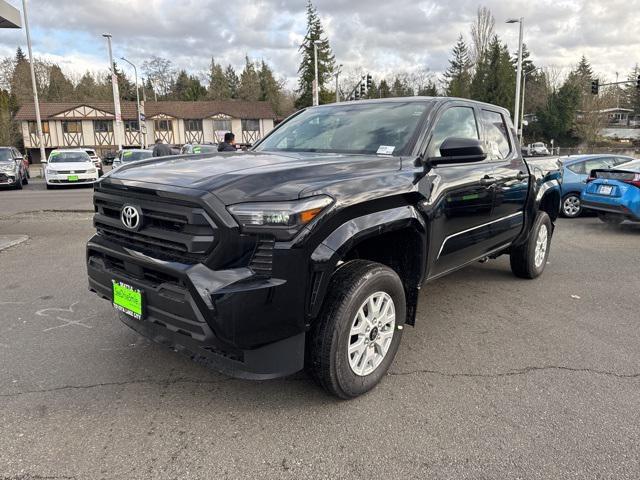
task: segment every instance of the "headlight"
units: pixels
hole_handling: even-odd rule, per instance
[[[50,175],[56,175],[57,173],[57,171],[52,169],[46,169],[46,173]]]
[[[266,232],[273,233],[279,240],[288,240],[297,234],[303,227],[311,222],[334,201],[328,196],[317,196],[290,202],[263,202],[238,204],[228,207],[229,212],[234,216],[245,232],[262,233]]]
[[[97,169],[95,168],[91,168],[87,170],[87,173],[92,174],[97,172]]]

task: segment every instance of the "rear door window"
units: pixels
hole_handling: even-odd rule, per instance
[[[487,154],[489,159],[494,161],[506,159],[510,155],[512,148],[510,138],[505,120],[501,113],[482,109],[482,121],[485,133],[485,141],[487,145]]]

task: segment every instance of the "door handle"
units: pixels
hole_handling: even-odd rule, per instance
[[[519,171],[515,178],[518,180],[524,180],[529,178],[529,174],[525,173],[526,172]]]
[[[497,178],[487,175],[486,175],[480,179],[480,185],[485,186],[490,186],[495,184],[497,180],[495,179]]]

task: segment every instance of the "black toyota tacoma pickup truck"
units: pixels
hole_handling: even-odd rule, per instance
[[[145,160],[121,167],[95,184],[95,234],[87,244],[87,263],[90,289],[113,304],[123,322],[139,333],[229,375],[242,378],[266,379],[289,375],[306,367],[327,391],[342,398],[355,397],[373,388],[386,373],[399,347],[404,325],[415,325],[419,290],[424,284],[474,262],[509,254],[512,273],[521,278],[537,278],[545,267],[560,202],[558,169],[529,167],[523,159],[507,110],[490,105],[461,99],[416,97],[335,104],[306,109],[290,117],[246,153],[188,155]]]

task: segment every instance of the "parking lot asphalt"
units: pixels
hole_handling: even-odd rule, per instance
[[[1,192],[0,235],[27,235],[29,240],[0,252],[0,479],[275,478],[529,479],[594,478],[640,478],[640,285],[639,226],[609,227],[593,217],[559,221],[545,275],[531,282],[512,277],[507,258],[473,266],[425,286],[421,295],[416,328],[408,328],[390,373],[374,391],[350,402],[338,401],[324,394],[303,372],[287,379],[259,382],[227,379],[140,337],[117,320],[109,304],[87,291],[83,246],[92,233],[90,189],[47,191],[35,184],[22,192]]]

